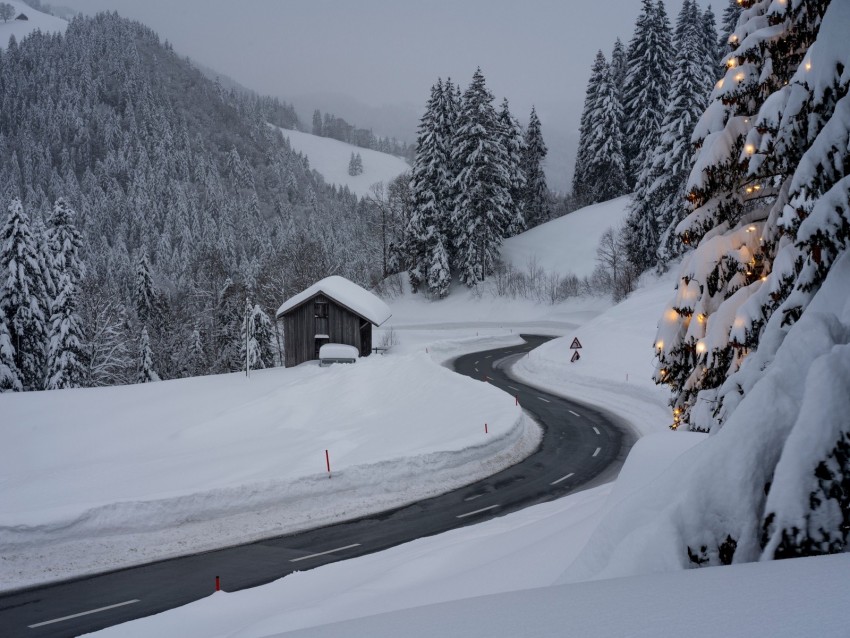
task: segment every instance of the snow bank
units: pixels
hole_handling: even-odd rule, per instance
[[[630,197],[626,196],[606,202],[586,207],[562,217],[546,223],[504,241],[502,248],[502,258],[522,271],[530,260],[534,260],[547,271],[565,275],[571,273],[581,277],[590,275],[596,264],[596,249],[601,235],[610,227],[619,227],[626,218]]]
[[[6,48],[10,37],[14,36],[18,44],[25,37],[34,31],[39,30],[44,33],[64,33],[68,23],[63,19],[38,11],[18,0],[3,0],[4,2],[13,6],[15,10],[15,18],[23,12],[29,19],[25,21],[14,19],[4,22],[0,21],[0,49]]]
[[[385,153],[348,144],[334,139],[317,136],[307,133],[280,128],[282,135],[289,139],[292,149],[308,157],[311,168],[319,172],[327,182],[341,187],[347,186],[350,191],[361,197],[369,195],[371,186],[378,182],[388,183],[403,172],[411,169],[404,159]],[[347,174],[351,153],[359,153],[363,161],[363,173],[355,177]]]
[[[735,544],[734,562],[754,561],[762,557],[762,528],[765,512],[774,512],[774,535],[763,555],[768,558],[779,541],[778,534],[785,529],[807,530],[815,536],[817,527],[836,529],[837,504],[833,501],[809,519],[809,496],[819,489],[815,470],[847,427],[848,389],[850,364],[850,254],[846,254],[835,264],[805,313],[782,340],[777,331],[767,329],[759,349],[748,358],[740,373],[753,385],[722,429],[680,457],[658,480],[624,500],[607,514],[582,552],[563,577],[568,582],[694,567],[687,549],[710,564],[719,564],[721,547],[730,537]],[[812,422],[822,424],[819,436],[813,436]],[[771,485],[766,503],[765,487]]]
[[[560,394],[601,407],[624,419],[642,433],[658,432],[672,420],[667,406],[668,392],[653,383],[653,344],[657,321],[662,312],[674,282],[672,273],[661,278],[650,281],[624,301],[558,339],[541,346],[513,367],[513,371],[520,379]],[[570,363],[573,352],[570,348],[573,338],[578,338],[582,346],[579,362]]]
[[[423,353],[404,356],[366,358],[354,365],[323,368],[313,365],[253,372],[249,380],[239,373],[132,386],[0,395],[4,426],[0,433],[0,557],[5,565],[2,586],[6,588],[207,549],[321,525],[378,511],[447,491],[502,469],[530,453],[539,441],[538,427],[525,422],[511,397],[489,385],[462,377],[436,365]],[[334,479],[325,474],[325,448],[329,450]],[[487,421],[490,433],[485,437],[481,424]]]

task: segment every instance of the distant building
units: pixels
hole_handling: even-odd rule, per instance
[[[26,21],[30,20],[29,19],[27,15],[23,13],[20,13],[16,18],[16,20]]]
[[[388,306],[378,297],[343,277],[331,276],[320,281],[283,303],[276,313],[276,318],[284,322],[284,363],[288,368],[310,360],[319,359],[320,346],[330,343],[345,344],[356,348],[361,357],[369,356],[372,349],[372,325],[380,326],[390,318],[391,312]]]

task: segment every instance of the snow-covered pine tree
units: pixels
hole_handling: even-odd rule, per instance
[[[0,313],[0,392],[11,391],[22,391],[23,387],[21,379],[21,374],[17,367],[15,352],[6,322],[6,317]]]
[[[725,56],[725,50],[721,53],[717,48],[718,36],[716,17],[710,4],[702,14],[701,23],[701,40],[703,63],[703,71],[707,88],[706,95],[718,79],[723,75],[725,71],[722,65],[722,61]]]
[[[501,134],[501,142],[506,152],[507,156],[510,178],[510,189],[511,205],[510,216],[503,231],[503,237],[510,237],[526,230],[525,207],[525,201],[523,197],[527,180],[523,165],[523,158],[525,151],[525,140],[522,127],[510,112],[508,100],[504,97],[498,116]]]
[[[724,59],[729,52],[737,47],[737,36],[734,35],[736,31],[737,24],[743,9],[742,3],[737,0],[727,0],[727,4],[723,12],[718,37],[718,48],[720,59]]]
[[[591,110],[592,124],[584,153],[584,178],[585,182],[583,200],[587,203],[607,201],[625,193],[627,186],[621,134],[622,108],[618,97],[619,93],[613,82],[610,66],[604,63],[604,54],[599,51],[596,58],[602,62],[594,103]]]
[[[765,342],[765,331],[772,328],[771,351],[780,343],[788,325],[799,318],[837,253],[846,246],[846,221],[840,204],[848,154],[846,138],[835,132],[848,125],[840,111],[848,89],[847,57],[834,59],[836,50],[847,50],[836,33],[847,13],[846,4],[818,1],[781,4],[761,0],[747,4],[732,40],[741,44],[726,58],[727,75],[717,83],[710,104],[696,126],[693,137],[700,149],[687,185],[690,214],[676,227],[676,233],[696,250],[684,258],[675,297],[660,324],[656,346],[658,365],[655,380],[673,388],[674,426],[700,430],[719,428],[753,383],[753,377],[738,378],[735,374],[751,352]],[[808,49],[818,35],[819,24],[828,5],[835,13],[828,45]]]
[[[549,220],[548,197],[548,189],[543,168],[543,163],[548,152],[542,136],[541,124],[534,107],[532,107],[528,127],[525,134],[525,150],[523,156],[523,168],[526,178],[526,184],[524,194],[524,207],[527,226],[533,227]]]
[[[57,296],[52,305],[47,357],[48,367],[46,386],[47,390],[82,387],[86,381],[88,369],[83,341],[84,337],[80,319],[77,309],[77,290],[70,269],[61,273],[57,287]]]
[[[663,118],[669,83],[667,73],[673,58],[671,44],[672,34],[663,1],[642,0],[642,8],[627,52],[627,70],[622,99],[624,120],[626,124],[626,135],[623,143],[628,184],[634,186],[657,140],[657,133]]]
[[[240,357],[244,366],[246,361],[251,370],[274,367],[274,360],[273,341],[274,337],[272,323],[268,316],[258,304],[252,304],[250,300],[246,300],[245,318],[240,335]]]
[[[598,97],[599,88],[608,67],[604,54],[600,49],[595,57],[586,89],[584,104],[580,121],[579,140],[572,184],[573,197],[582,205],[592,202],[591,187],[587,174],[589,146],[591,136],[596,125]]]
[[[204,351],[200,328],[197,324],[191,333],[188,348],[186,368],[186,372],[188,376],[199,376],[203,374],[206,368],[206,356]]]
[[[144,383],[160,381],[160,378],[154,368],[153,359],[153,354],[148,333],[147,328],[143,325],[139,343],[139,353],[136,383]]]
[[[47,335],[45,314],[48,306],[47,293],[35,238],[30,231],[29,220],[19,200],[15,199],[10,203],[5,224],[0,233],[0,310],[13,354],[14,366],[9,366],[9,374],[19,373],[20,384],[23,390],[37,390],[43,388],[45,373],[45,348]],[[12,380],[10,390],[18,385]]]
[[[628,64],[628,60],[626,48],[618,36],[615,41],[611,56],[610,69],[614,85],[618,92],[618,96],[620,103],[624,110],[621,125],[621,139],[625,145],[627,130],[626,132],[627,124],[624,104],[625,98],[625,82],[627,74]]]
[[[353,176],[357,175],[355,153],[351,151],[348,167],[348,175]]]
[[[137,257],[135,269],[135,285],[134,292],[137,315],[139,319],[142,323],[147,323],[155,315],[157,299],[157,295],[152,276],[150,264],[148,259],[147,252],[143,250]]]
[[[74,286],[78,285],[82,278],[85,271],[81,256],[82,239],[75,223],[76,214],[66,199],[61,197],[56,200],[49,220],[46,235],[48,245],[53,257],[53,270],[60,274],[67,274]]]
[[[449,182],[449,139],[445,137],[448,130],[445,120],[449,111],[446,102],[448,96],[443,83],[439,80],[431,89],[431,94],[419,126],[416,156],[412,172],[410,186],[413,199],[413,209],[406,233],[405,246],[412,263],[408,272],[412,288],[416,291],[423,281],[427,283],[429,291],[441,298],[447,294],[451,280],[450,270],[439,267],[447,254],[448,238],[446,234],[451,213],[451,186]]]
[[[322,117],[322,113],[317,109],[315,109],[312,118],[312,134],[318,136],[323,136]]]
[[[696,122],[705,110],[713,81],[706,77],[704,71],[715,52],[713,46],[708,50],[704,45],[704,21],[694,0],[685,0],[676,22],[675,39],[677,55],[670,83],[671,92],[659,133],[659,141],[653,152],[651,160],[640,175],[627,222],[627,241],[629,260],[642,271],[654,265],[663,273],[668,263],[682,252],[683,246],[674,230],[685,214],[685,186],[691,168],[693,155],[691,138]]]
[[[459,171],[455,183],[457,195],[452,221],[460,280],[471,288],[491,272],[497,259],[502,240],[502,231],[510,218],[510,167],[507,154],[500,140],[500,128],[493,104],[493,96],[486,87],[485,80],[479,68],[473,76],[472,82],[465,92],[452,146],[452,159]]]

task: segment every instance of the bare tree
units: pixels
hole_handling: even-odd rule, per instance
[[[14,18],[15,10],[14,6],[10,4],[6,3],[0,3],[0,18],[3,18],[4,23],[9,21],[7,20]]]

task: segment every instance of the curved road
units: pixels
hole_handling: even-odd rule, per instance
[[[399,544],[477,522],[597,484],[616,476],[634,437],[629,427],[599,410],[540,391],[510,378],[503,368],[551,338],[523,335],[526,344],[463,355],[454,362],[455,371],[493,384],[518,397],[521,405],[546,431],[539,449],[525,460],[486,479],[434,498],[363,518],[305,532],[35,588],[0,596],[0,637],[73,636],[161,612],[212,594],[215,576],[220,574],[224,590],[232,591],[268,583],[292,572],[379,551]]]

